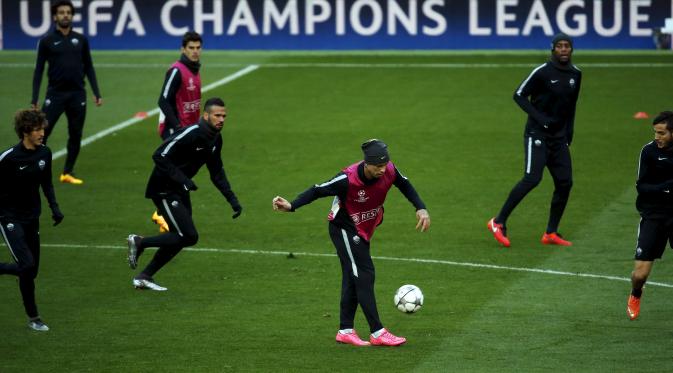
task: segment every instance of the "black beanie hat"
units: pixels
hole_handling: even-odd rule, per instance
[[[362,144],[361,148],[362,148],[364,155],[364,159],[365,163],[374,165],[378,164],[387,163],[390,158],[387,149],[387,145],[383,141],[376,139],[371,139]]]
[[[561,41],[568,41],[570,45],[571,48],[573,48],[573,42],[571,37],[564,33],[557,33],[553,38],[551,44],[551,50],[553,51],[557,43]]]

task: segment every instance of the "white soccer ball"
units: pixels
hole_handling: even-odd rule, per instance
[[[424,298],[422,291],[417,286],[408,284],[400,287],[397,291],[394,297],[394,303],[398,310],[405,313],[412,313],[416,312],[421,308],[423,304]]]

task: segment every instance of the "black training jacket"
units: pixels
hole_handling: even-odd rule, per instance
[[[195,189],[192,179],[203,165],[206,165],[210,173],[211,180],[221,193],[233,207],[239,205],[237,198],[231,188],[225,172],[221,158],[222,140],[221,133],[210,127],[210,125],[202,119],[198,124],[186,127],[171,135],[155,152],[152,157],[155,165],[148,182],[146,192],[146,198],[159,198],[174,193],[183,195]]]
[[[33,150],[26,148],[20,143],[0,154],[0,204],[0,217],[5,217],[24,222],[28,222],[39,218],[41,211],[41,201],[39,190],[41,186],[50,208],[58,207],[53,187],[51,170],[52,154],[47,146],[42,145]]]
[[[528,115],[526,130],[526,135],[537,135],[551,139],[565,140],[570,145],[573,138],[576,105],[579,95],[582,72],[573,64],[561,65],[553,59],[534,69],[520,85],[514,93],[514,99],[517,103]]]
[[[641,215],[645,217],[654,217],[658,216],[669,217],[673,217],[673,148],[660,149],[657,145],[653,140],[641,149],[636,186],[638,193],[636,202],[636,206]]]
[[[84,90],[84,76],[86,75],[93,92],[97,99],[101,97],[92,60],[88,41],[85,36],[71,30],[66,37],[58,29],[54,29],[39,40],[37,51],[37,58],[33,77],[32,104],[37,104],[39,91],[46,62],[48,66],[48,82],[47,93],[52,94],[60,92],[67,92]]]

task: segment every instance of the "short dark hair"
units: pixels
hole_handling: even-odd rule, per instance
[[[665,123],[666,125],[667,130],[673,132],[673,111],[664,111],[660,113],[653,119],[652,125],[660,124],[661,123]]]
[[[24,134],[28,134],[33,131],[38,130],[47,126],[46,114],[40,110],[34,109],[24,109],[16,112],[14,118],[14,123],[15,131],[19,138],[19,139],[23,139]]]
[[[225,103],[221,98],[217,97],[212,97],[214,98],[210,98],[205,102],[204,107],[204,111],[210,113],[210,108],[213,106],[217,106],[226,107]]]
[[[75,9],[73,3],[69,0],[58,0],[60,1],[55,1],[51,6],[51,13],[52,17],[56,15],[59,7],[64,6],[68,6],[71,8],[71,12],[74,16],[75,12]]]
[[[202,38],[200,34],[196,32],[192,31],[188,31],[183,35],[182,42],[182,48],[186,47],[189,42],[198,42],[202,44],[203,44]]]

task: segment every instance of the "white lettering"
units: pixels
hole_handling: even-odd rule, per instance
[[[315,24],[321,22],[328,20],[331,14],[331,8],[329,2],[326,0],[306,0],[305,7],[305,31],[307,35],[311,35],[315,34]],[[320,8],[319,13],[316,13],[316,8]]]
[[[546,35],[553,35],[553,32],[551,24],[543,4],[541,0],[535,0],[528,15],[526,22],[522,31],[522,35],[526,36],[530,35],[533,27],[541,27]]]
[[[432,8],[436,6],[444,7],[445,5],[444,0],[425,0],[422,6],[422,11],[425,16],[430,19],[436,23],[436,27],[422,26],[423,34],[431,36],[437,36],[442,34],[446,31],[447,25],[446,19],[442,16],[443,15]]]
[[[228,35],[234,35],[237,31],[236,29],[240,26],[247,28],[250,35],[259,35],[259,30],[255,22],[254,17],[247,1],[248,0],[241,0],[237,2],[237,6],[232,17],[232,19],[227,32]]]
[[[613,4],[614,11],[613,24],[612,28],[605,28],[603,24],[603,11],[602,0],[594,0],[594,18],[593,23],[597,34],[604,37],[611,37],[617,35],[620,31],[622,27],[622,0],[615,0]]]
[[[161,23],[164,30],[171,36],[181,36],[188,31],[189,31],[189,27],[186,26],[182,27],[175,27],[171,20],[171,12],[174,7],[187,7],[188,5],[187,0],[168,0],[163,6],[161,12]]]
[[[20,25],[23,32],[29,36],[34,37],[42,36],[44,34],[48,31],[51,23],[50,6],[49,1],[43,1],[42,6],[42,23],[38,27],[34,27],[29,23],[28,0],[22,0],[20,3]]]
[[[560,31],[570,36],[580,36],[586,34],[587,30],[587,18],[585,14],[576,14],[572,16],[573,21],[577,24],[577,28],[570,27],[566,21],[566,15],[570,7],[578,7],[584,9],[585,5],[584,0],[566,0],[561,3],[557,11],[556,20]]]
[[[289,21],[290,25],[290,34],[295,35],[299,34],[298,9],[297,0],[290,0],[286,3],[285,7],[281,13],[276,6],[275,2],[272,0],[265,0],[264,4],[263,25],[263,34],[267,35],[271,34],[271,27],[272,23],[281,31]]]
[[[647,22],[649,19],[649,15],[639,13],[639,8],[644,7],[651,7],[651,0],[631,0],[630,3],[630,36],[651,36],[652,30],[648,28],[643,29],[638,27],[640,22]]]
[[[194,0],[194,30],[200,34],[204,34],[204,22],[213,22],[213,35],[223,35],[223,7],[222,0],[213,0],[209,1],[213,5],[212,13],[206,13],[203,9],[203,0]],[[243,2],[247,7],[247,0],[240,0],[237,9]]]
[[[479,17],[478,16],[479,4],[479,0],[470,0],[469,5],[469,34],[477,36],[486,36],[491,35],[492,29],[488,27],[480,27],[478,24]]]
[[[497,35],[504,36],[515,36],[519,34],[518,28],[506,27],[506,23],[509,21],[516,21],[516,14],[506,13],[506,7],[518,6],[518,0],[498,0],[496,8],[496,31]]]
[[[74,25],[81,22],[82,20],[82,13],[81,9],[83,5],[82,4],[82,0],[72,0],[73,4],[75,8],[75,13],[73,17],[72,23]],[[80,26],[73,26],[73,31],[80,33],[80,34],[84,34],[84,29]]]
[[[89,17],[88,26],[88,34],[91,36],[96,36],[98,32],[97,31],[97,26],[99,22],[111,22],[112,18],[112,13],[105,13],[101,10],[99,13],[99,9],[106,8],[112,8],[113,4],[113,0],[93,0],[89,5],[88,13]]]
[[[398,20],[410,35],[417,35],[417,0],[408,0],[408,8],[406,13],[395,0],[390,0],[388,4],[387,31],[389,35],[397,35],[396,25]]]
[[[121,36],[125,28],[131,30],[135,30],[137,36],[144,36],[146,33],[143,25],[139,15],[133,1],[131,0],[125,0],[122,6],[116,25],[114,32],[114,36]]]
[[[372,35],[379,31],[383,22],[382,10],[379,4],[373,0],[356,0],[356,1],[351,8],[350,13],[350,21],[354,31],[358,34],[366,36]],[[372,13],[372,21],[368,28],[361,23],[361,17],[362,10],[365,6],[370,8]]]
[[[345,35],[345,0],[336,0],[335,8],[336,10],[336,21],[335,19],[336,33],[338,35]]]

